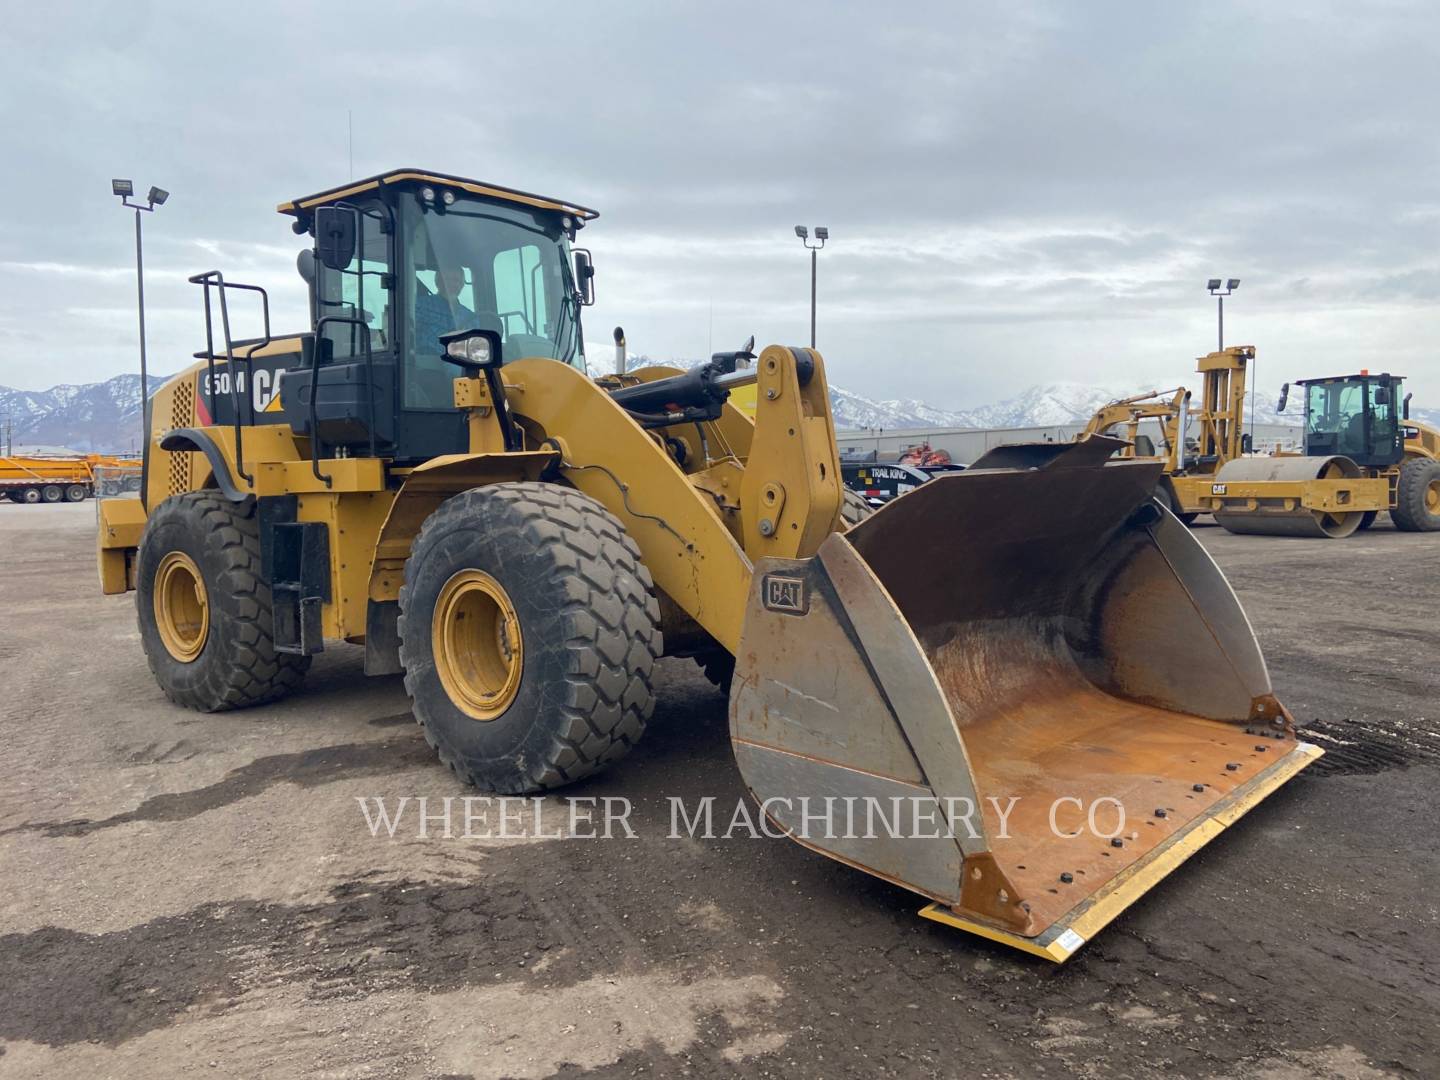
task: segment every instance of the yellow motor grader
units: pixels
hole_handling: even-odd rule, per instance
[[[102,501],[98,564],[105,593],[135,592],[142,644],[159,685],[175,703],[210,711],[260,704],[297,688],[313,655],[337,640],[363,644],[367,673],[401,673],[425,736],[456,774],[492,793],[549,790],[602,769],[640,740],[655,703],[652,672],[662,654],[733,661],[728,710],[736,763],[770,822],[810,848],[927,897],[926,916],[1055,960],[1064,960],[1140,895],[1316,757],[1276,698],[1253,634],[1225,579],[1188,531],[1153,499],[1160,463],[1109,459],[1117,440],[1003,448],[847,525],[824,363],[815,350],[777,346],[719,354],[688,371],[662,367],[596,380],[585,371],[580,316],[595,287],[590,254],[572,243],[595,212],[574,203],[439,173],[403,169],[282,204],[297,233],[312,239],[299,260],[314,315],[307,333],[272,336],[265,291],[203,273],[207,347],[154,397],[142,499]],[[236,338],[240,299],[259,312],[260,335]],[[747,384],[756,387],[753,421],[728,400]]]

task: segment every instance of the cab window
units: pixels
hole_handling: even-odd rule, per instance
[[[456,369],[441,359],[440,335],[469,328],[492,330],[501,336],[503,362],[535,357],[556,359],[585,371],[578,302],[570,278],[568,240],[555,215],[463,197],[450,205],[430,206],[406,199],[400,207],[401,250],[406,262],[399,276],[407,296],[407,339],[401,373],[403,403],[408,409],[453,409],[453,385]]]
[[[506,339],[513,335],[545,336],[548,332],[546,312],[546,283],[540,279],[543,271],[539,246],[528,244],[499,252],[494,256],[492,269],[496,303]]]
[[[1354,457],[1368,456],[1365,431],[1365,386],[1357,382],[1327,382],[1309,384],[1308,417],[1311,436],[1322,436],[1320,443],[1331,452]]]
[[[385,286],[392,282],[388,237],[381,230],[380,210],[368,210],[358,214],[356,253],[345,270],[324,272],[320,281],[319,315],[359,319],[369,331],[370,347],[374,354],[391,348],[391,290]],[[332,354],[335,359],[359,358],[364,355],[364,328],[353,322],[326,323],[323,336],[331,343]]]

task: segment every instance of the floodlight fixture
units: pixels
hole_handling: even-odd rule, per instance
[[[141,405],[140,412],[143,436],[142,447],[143,460],[148,468],[149,448],[149,424],[150,402],[149,398],[146,344],[142,230],[142,212],[153,212],[157,206],[165,204],[170,192],[155,186],[149,188],[146,202],[131,201],[135,193],[135,185],[131,179],[115,178],[112,182],[112,193],[120,198],[122,207],[135,210],[135,226],[137,294],[137,305],[139,338]]]
[[[816,334],[817,280],[818,271],[817,264],[817,253],[825,244],[829,237],[828,227],[818,226],[814,228],[815,243],[810,243],[810,229],[803,225],[795,225],[795,234],[802,242],[811,255],[811,349],[815,348]]]

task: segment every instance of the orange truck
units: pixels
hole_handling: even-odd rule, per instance
[[[132,459],[93,454],[69,456],[0,456],[0,497],[19,503],[37,503],[78,502],[95,495],[98,489],[105,494],[112,494],[136,486],[132,479],[138,480],[139,461]]]

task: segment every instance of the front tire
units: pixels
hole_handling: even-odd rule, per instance
[[[1398,480],[1395,505],[1390,514],[1397,529],[1404,531],[1440,531],[1440,461],[1422,458],[1412,458],[1402,462]]]
[[[615,517],[591,497],[553,483],[500,483],[460,493],[446,501],[426,520],[412,547],[400,596],[400,656],[415,716],[441,759],[472,786],[502,794],[518,794],[556,787],[592,774],[624,756],[639,739],[653,710],[652,671],[661,651],[658,602],[638,548]]]
[[[253,502],[243,506],[209,493],[195,492],[166,499],[150,517],[138,548],[136,599],[140,633],[149,664],[163,692],[175,703],[204,712],[225,711],[275,700],[299,686],[311,657],[277,653],[274,648],[270,588],[261,578],[259,534]]]

